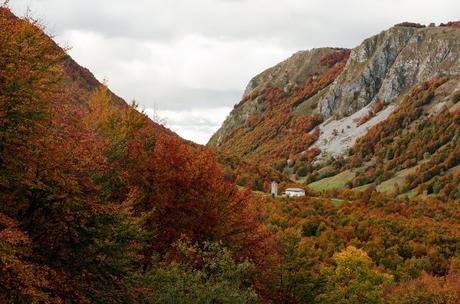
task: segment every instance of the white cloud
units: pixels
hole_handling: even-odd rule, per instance
[[[194,141],[201,144],[205,144],[209,139],[210,134],[213,134],[218,128],[222,122],[227,116],[231,109],[230,107],[219,107],[221,108],[203,109],[198,109],[178,111],[163,110],[158,111],[152,108],[146,108],[145,111],[148,116],[155,120],[161,120],[167,127],[176,132],[183,138]]]
[[[15,13],[22,14],[28,5],[35,16],[45,21],[49,30],[61,44],[72,47],[70,54],[81,64],[87,67],[101,80],[106,77],[112,90],[128,101],[134,98],[147,108],[154,106],[172,116],[198,111],[206,117],[207,113],[229,109],[238,102],[246,84],[252,76],[286,58],[297,50],[323,46],[354,47],[365,38],[402,21],[411,21],[424,23],[441,22],[458,19],[460,4],[459,0],[349,0],[283,0],[139,0],[133,1],[111,0],[11,0]],[[213,127],[203,127],[200,123],[200,115],[184,115],[184,123],[175,125],[179,134],[198,142],[204,142],[224,119],[212,120]]]

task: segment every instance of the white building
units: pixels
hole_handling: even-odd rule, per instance
[[[285,191],[285,195],[288,197],[301,197],[305,196],[305,190],[300,188],[287,188]]]

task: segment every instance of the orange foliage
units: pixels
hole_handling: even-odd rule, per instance
[[[304,116],[300,116],[294,121],[293,128],[293,132],[295,133],[302,134],[310,132],[311,130],[322,122],[322,118],[318,115],[308,115]]]
[[[315,146],[306,151],[305,155],[307,158],[310,163],[316,156],[318,156],[321,152],[321,150],[317,147]]]
[[[331,67],[335,65],[336,63],[346,61],[348,58],[350,54],[351,50],[347,49],[337,49],[336,52],[327,55],[320,59],[320,64],[323,65]]]
[[[358,127],[370,120],[374,115],[375,114],[371,111],[368,111],[368,113],[362,117],[360,119],[357,123],[357,125]]]
[[[383,103],[379,100],[375,101],[372,105],[372,110],[374,114],[378,113],[379,112],[383,109]]]
[[[387,297],[390,299],[391,303],[432,303],[436,302],[445,303],[460,303],[460,278],[457,274],[453,273],[441,278],[424,273],[421,277],[410,281],[399,284],[389,290]]]
[[[97,299],[104,298],[111,302],[127,303],[130,298],[126,272],[142,265],[147,267],[153,255],[158,254],[165,260],[175,258],[174,242],[183,238],[195,242],[219,240],[229,248],[237,261],[249,259],[262,269],[267,258],[274,252],[269,233],[260,219],[260,213],[249,194],[240,192],[234,184],[226,180],[211,153],[185,142],[165,128],[155,124],[133,106],[124,105],[104,87],[98,88],[89,99],[87,74],[68,74],[68,57],[36,25],[34,21],[14,18],[7,9],[0,9],[0,126],[0,198],[0,302],[31,302],[58,303],[63,300],[78,303],[90,303]]]
[[[446,23],[442,23],[438,26],[443,27],[458,27],[456,28],[460,27],[460,21],[450,21]]]

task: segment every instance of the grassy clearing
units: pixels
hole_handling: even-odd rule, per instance
[[[399,171],[394,177],[388,180],[383,182],[376,187],[376,190],[383,193],[390,194],[395,192],[396,188],[396,186],[401,187],[403,186],[404,182],[404,178],[408,175],[415,172],[417,166],[415,166],[410,168]]]
[[[372,185],[373,184],[366,184],[361,186],[353,188],[352,189],[352,190],[357,191],[365,191],[368,187]]]
[[[332,199],[331,200],[332,204],[334,204],[336,206],[340,206],[343,202],[343,200],[341,199],[334,198]]]
[[[325,178],[321,180],[312,183],[307,186],[317,191],[322,191],[326,190],[335,189],[341,190],[345,188],[346,183],[350,181],[355,177],[355,173],[350,170],[346,170],[346,171],[331,177]]]
[[[409,191],[405,193],[398,195],[398,197],[403,197],[407,196],[408,198],[412,198],[416,196],[417,194],[416,190],[413,190]]]
[[[317,171],[318,177],[319,179],[326,178],[323,176],[325,176],[332,172],[333,174],[334,168],[331,166],[327,166],[322,168]],[[300,177],[297,179],[291,179],[294,181],[303,184],[305,184],[307,177]]]

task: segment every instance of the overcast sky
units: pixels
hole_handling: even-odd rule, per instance
[[[199,143],[206,143],[209,138],[219,127],[234,105],[238,102],[247,83],[251,78],[265,69],[283,60],[296,51],[325,46],[354,47],[364,39],[402,21],[411,21],[423,23],[448,21],[460,19],[460,0],[230,0],[39,0],[11,0],[11,6],[16,14],[23,15],[28,7],[32,10],[32,15],[44,21],[49,31],[61,45],[71,47],[70,54],[78,62],[92,71],[99,80],[107,78],[111,89],[127,101],[135,99],[150,113],[156,112],[167,121],[167,126],[183,137]]]

